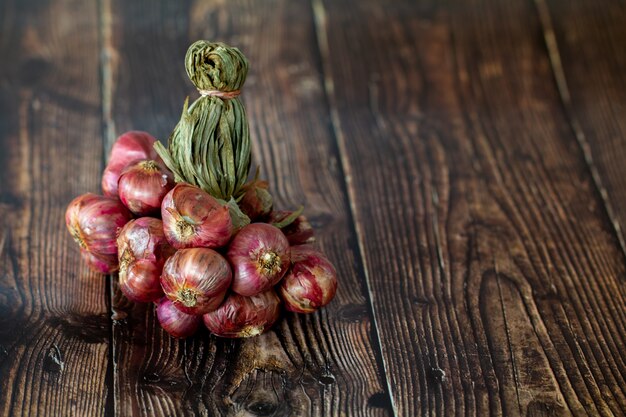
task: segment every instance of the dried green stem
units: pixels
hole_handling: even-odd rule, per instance
[[[186,182],[201,188],[217,198],[228,200],[241,194],[241,188],[247,179],[251,160],[249,129],[244,107],[239,99],[227,94],[223,97],[211,96],[202,96],[189,106],[187,98],[184,104],[181,118],[170,136],[167,149],[159,143],[155,144],[155,149],[175,176],[176,182]],[[239,50],[221,43],[212,43],[205,41],[196,41],[188,50],[185,59],[186,70],[190,79],[199,91],[220,91],[226,93],[240,90],[247,76],[248,62]]]

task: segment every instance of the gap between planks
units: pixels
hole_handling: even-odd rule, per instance
[[[113,55],[112,46],[112,21],[111,0],[97,0],[98,22],[99,79],[100,83],[101,113],[101,137],[103,150],[101,164],[101,171],[106,166],[109,150],[116,138],[115,125],[112,116],[113,76],[112,63]],[[114,416],[117,409],[115,387],[115,370],[113,336],[113,276],[109,274],[105,279],[105,301],[107,306],[108,320],[108,361],[105,380],[106,393],[104,416]]]
[[[614,231],[619,244],[622,256],[626,259],[626,242],[623,235],[619,221],[611,204],[607,189],[603,184],[601,176],[593,158],[591,147],[581,126],[579,121],[574,112],[570,92],[562,62],[557,40],[555,34],[551,14],[547,5],[546,0],[534,0],[535,8],[537,12],[542,30],[542,33],[549,59],[551,68],[563,108],[571,129],[578,145],[582,153],[587,167],[593,180],[594,186],[598,192],[604,204],[604,208]]]
[[[381,359],[386,391],[394,417],[399,416],[392,391],[389,367],[383,353],[380,331],[374,304],[375,295],[372,288],[366,255],[363,231],[361,227],[361,220],[355,206],[356,198],[354,189],[351,185],[352,179],[350,162],[347,157],[346,141],[342,129],[337,104],[334,97],[334,81],[330,75],[329,44],[326,32],[326,11],[322,0],[311,0],[317,44],[320,58],[324,89],[332,126],[332,134],[337,145],[340,159],[339,164],[339,170],[344,182],[348,197],[348,203],[350,211],[349,216],[356,235],[359,250],[358,257],[364,272],[369,305],[372,316],[373,330],[373,337]]]

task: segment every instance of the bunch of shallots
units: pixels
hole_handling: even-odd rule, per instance
[[[314,240],[312,227],[300,211],[274,211],[267,182],[258,180],[258,176],[244,185],[238,200],[222,201],[195,186],[184,183],[175,183],[173,175],[154,151],[155,139],[147,133],[134,131],[123,134],[114,145],[102,181],[104,196],[85,194],[73,200],[66,211],[66,221],[69,232],[80,246],[82,256],[93,270],[103,273],[119,272],[119,287],[126,297],[135,302],[155,302],[158,319],[163,328],[174,337],[187,337],[195,333],[201,322],[215,335],[223,337],[249,337],[263,333],[277,321],[283,305],[287,311],[310,314],[331,301],[337,288],[336,270],[325,256],[310,245]]]

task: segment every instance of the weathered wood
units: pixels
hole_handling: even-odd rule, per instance
[[[186,341],[175,341],[158,327],[151,306],[131,305],[114,287],[113,306],[117,320],[114,325],[115,407],[117,415],[168,415],[181,411],[190,415],[320,415],[383,416],[391,413],[367,296],[336,150],[332,137],[321,76],[310,4],[305,1],[279,0],[264,2],[231,1],[227,2],[104,1],[104,20],[112,25],[104,31],[108,65],[111,116],[107,126],[117,134],[130,129],[145,129],[165,140],[178,120],[185,95],[198,96],[184,74],[183,57],[189,43],[198,38],[224,41],[241,48],[251,62],[251,70],[242,95],[250,121],[255,157],[271,186],[278,207],[294,208],[302,204],[317,230],[320,245],[339,269],[341,285],[336,300],[322,312],[307,316],[289,315],[268,335],[244,341],[218,340],[205,331]]]
[[[622,246],[625,250],[626,202],[626,137],[626,60],[626,8],[623,2],[613,1],[599,3],[590,0],[560,1],[537,0],[538,7],[543,16],[544,31],[548,48],[551,53],[553,70],[559,83],[561,96],[568,113],[572,127],[582,147],[596,181],[608,203],[609,213],[619,234]]]
[[[104,415],[108,395],[106,381],[110,329],[106,304],[105,277],[90,272],[81,262],[78,247],[67,233],[64,222],[65,208],[72,198],[84,192],[98,190],[102,164],[101,119],[99,87],[98,19],[95,3],[60,0],[38,1],[9,0],[0,2],[0,182],[0,416],[35,416]]]
[[[624,255],[561,103],[543,40],[543,30],[534,3],[518,0],[357,2],[313,0],[329,99],[363,255],[394,406],[398,415],[622,415],[626,412],[624,343],[625,339]]]
[[[626,411],[624,210],[624,86],[626,11],[618,1],[509,0],[359,2],[312,0],[318,27],[316,42],[309,2],[302,0],[180,2],[103,0],[98,2],[0,0],[0,407],[0,415],[392,415],[455,415],[623,415]],[[117,133],[144,128],[164,140],[179,116],[185,94],[196,96],[183,71],[182,60],[188,42],[199,37],[222,40],[241,46],[253,65],[244,93],[257,156],[282,208],[304,203],[320,234],[321,246],[339,267],[342,285],[337,300],[319,315],[289,316],[269,335],[248,341],[218,340],[205,332],[186,341],[175,341],[160,330],[150,306],[128,303],[114,285],[108,289],[102,276],[88,272],[63,225],[63,211],[74,195],[99,189],[102,126],[108,148]],[[109,321],[106,303],[109,289],[113,298],[113,363],[107,380]],[[342,181],[344,169],[357,230],[355,235]],[[377,334],[381,336],[387,379],[378,352]],[[368,273],[364,283],[360,251]],[[378,328],[371,317],[370,297]]]

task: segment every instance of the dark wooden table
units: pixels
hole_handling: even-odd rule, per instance
[[[626,223],[626,6],[623,0],[359,0],[177,1],[157,0],[1,0],[0,5],[0,416],[158,416],[191,415],[281,416],[624,415],[626,411],[626,257],[623,229]],[[279,207],[304,205],[318,232],[319,244],[341,272],[337,299],[321,312],[306,316],[287,315],[270,334],[248,340],[221,340],[204,333],[184,341],[172,340],[156,323],[152,306],[128,303],[116,287],[116,279],[87,271],[62,218],[67,203],[81,192],[98,192],[100,175],[112,140],[127,129],[147,130],[164,141],[179,118],[185,96],[197,97],[184,72],[183,56],[190,42],[199,38],[224,41],[242,48],[252,65],[243,95],[251,126],[255,158],[269,179]]]

